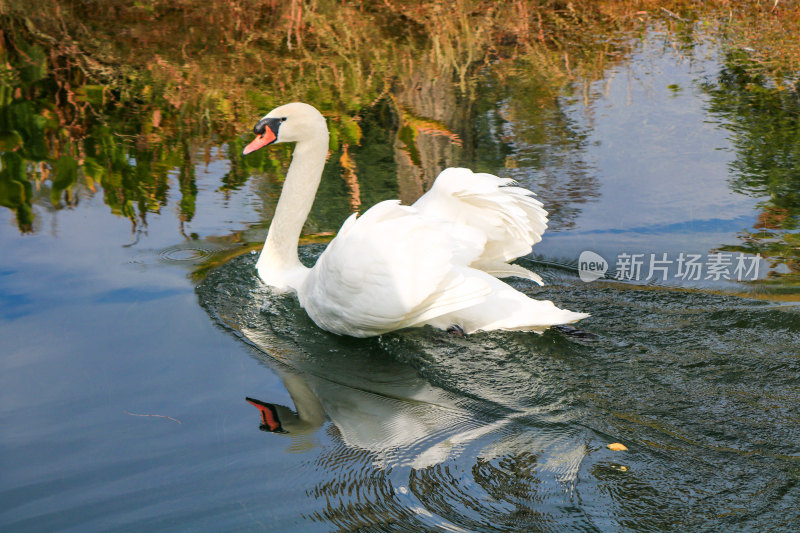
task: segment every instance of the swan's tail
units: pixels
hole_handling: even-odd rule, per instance
[[[504,330],[531,331],[541,333],[551,326],[574,323],[590,316],[586,313],[575,312],[557,307],[551,300],[535,300],[518,291],[501,281],[483,272],[473,271],[476,277],[480,277],[491,286],[492,292],[479,304],[437,317],[425,323],[444,329],[457,324],[466,334],[478,331]]]

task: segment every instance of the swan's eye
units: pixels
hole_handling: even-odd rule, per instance
[[[287,117],[282,117],[281,119],[280,117],[280,122],[285,122],[287,119]]]

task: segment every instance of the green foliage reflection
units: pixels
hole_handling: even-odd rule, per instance
[[[540,170],[538,188],[548,193],[553,222],[568,228],[583,202],[600,192],[591,172],[581,161],[570,162],[571,174],[565,177],[546,170],[580,151],[587,137],[560,111],[557,95],[587,87],[629,56],[631,38],[645,33],[655,19],[689,48],[701,19],[730,38],[728,49],[756,49],[757,66],[731,58],[719,83],[709,87],[713,110],[731,123],[737,152],[732,187],[739,192],[768,196],[758,228],[743,235],[740,249],[772,258],[776,271],[797,275],[798,165],[797,91],[791,84],[776,81],[775,73],[791,71],[800,59],[790,28],[800,27],[799,17],[780,3],[710,1],[706,2],[639,0],[548,0],[423,2],[395,0],[354,4],[334,1],[184,0],[107,0],[99,10],[96,2],[73,0],[46,3],[34,10],[23,0],[0,3],[0,205],[14,211],[21,232],[35,231],[37,203],[55,209],[73,207],[80,196],[101,193],[112,214],[129,219],[134,230],[145,225],[148,213],[157,213],[167,204],[170,187],[179,193],[180,224],[191,221],[196,214],[196,163],[213,148],[225,151],[231,167],[219,187],[223,195],[242,187],[252,175],[259,175],[268,200],[276,199],[289,154],[279,148],[242,157],[243,137],[255,117],[279,103],[294,100],[312,101],[330,119],[331,159],[307,230],[324,233],[336,228],[351,211],[395,195],[412,202],[444,166],[466,164],[483,171],[504,171],[516,178],[522,165]],[[531,161],[516,161],[510,155],[514,141],[550,150],[528,150]],[[482,138],[481,131],[501,131],[501,121],[511,133],[494,141]],[[773,62],[763,34],[784,44]],[[492,72],[478,83],[474,74],[482,68]],[[502,117],[497,112],[499,97],[506,101]]]
[[[726,246],[724,250],[758,253],[769,260],[772,271],[770,277],[784,282],[800,283],[800,159],[800,99],[797,93],[775,84],[774,80],[749,64],[749,60],[741,54],[730,53],[716,84],[707,84],[706,90],[711,97],[710,111],[724,118],[723,124],[731,131],[731,138],[736,151],[736,158],[731,164],[731,188],[737,192],[763,198],[760,204],[761,212],[754,228],[741,234],[742,244]]]

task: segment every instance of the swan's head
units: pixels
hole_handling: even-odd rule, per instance
[[[303,103],[296,102],[287,104],[274,109],[257,122],[253,130],[257,137],[243,149],[244,156],[270,144],[282,142],[298,142],[323,135],[327,138],[328,132],[325,118],[313,106]]]

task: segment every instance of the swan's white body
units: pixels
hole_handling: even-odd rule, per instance
[[[355,214],[347,219],[338,234],[310,269],[301,264],[296,254],[300,233],[313,203],[328,153],[328,132],[324,117],[308,104],[294,103],[278,107],[263,118],[255,128],[262,134],[245,149],[245,154],[273,142],[297,142],[291,163],[257,268],[259,276],[268,286],[295,291],[302,306],[318,326],[334,333],[362,337],[378,335],[398,329],[429,324],[443,329],[457,324],[467,333],[482,330],[531,330],[540,332],[552,325],[572,323],[589,315],[557,308],[552,302],[534,300],[497,279],[516,275],[542,283],[540,276],[508,262],[531,251],[532,245],[540,240],[547,223],[546,212],[530,191],[512,185],[513,181],[456,167],[441,172],[430,190],[411,206],[401,206],[399,201],[383,201],[359,216]]]

